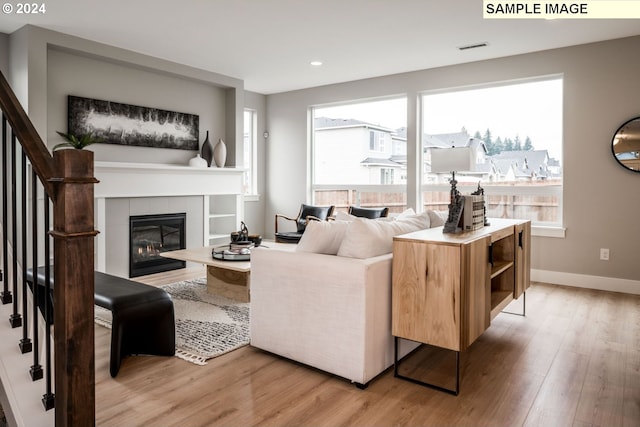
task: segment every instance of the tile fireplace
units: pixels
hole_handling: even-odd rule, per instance
[[[130,216],[129,251],[129,277],[134,277],[166,271],[184,268],[186,262],[162,257],[159,253],[186,248],[185,235],[186,213],[171,213],[167,214]]]

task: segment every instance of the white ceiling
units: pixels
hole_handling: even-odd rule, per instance
[[[485,20],[482,16],[482,0],[184,0],[180,1],[152,0],[56,0],[39,2],[47,7],[44,14],[23,15],[0,13],[0,32],[11,33],[25,24],[31,24],[230,76],[244,80],[246,90],[268,94],[322,85],[524,53],[635,35],[640,35],[640,20]],[[458,47],[487,41],[488,47],[461,51]],[[311,67],[311,60],[323,60],[323,67]]]

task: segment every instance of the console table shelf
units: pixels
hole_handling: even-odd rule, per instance
[[[513,261],[501,261],[503,262],[499,262],[495,263],[491,270],[491,279],[495,278],[514,265]]]
[[[490,322],[512,301],[524,295],[530,281],[530,244],[531,228],[530,221],[519,220],[491,219],[491,225],[481,229],[457,234],[443,234],[442,227],[423,230],[394,237],[393,248],[392,287],[392,333],[397,339],[402,338],[454,351],[458,361],[460,352],[465,350],[490,326]],[[459,387],[459,363],[456,363],[456,386],[454,391],[400,375],[398,369],[400,361],[396,352],[395,359],[395,376],[458,395]]]

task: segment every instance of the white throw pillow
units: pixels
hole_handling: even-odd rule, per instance
[[[296,248],[297,251],[334,255],[336,255],[340,247],[350,222],[337,220],[327,221],[317,221],[313,220],[308,223],[302,236]]]
[[[395,219],[400,219],[416,215],[415,211],[411,208],[408,208],[401,213],[396,216]]]
[[[352,221],[357,217],[355,216],[347,213],[345,212],[339,211],[335,213],[335,219],[341,221],[348,221],[348,222]]]
[[[404,215],[400,217],[396,220],[398,222],[411,224],[415,226],[417,230],[423,229],[427,229],[431,227],[430,215],[426,211],[420,214]]]
[[[346,234],[337,253],[338,256],[363,259],[390,253],[392,252],[392,244],[394,236],[426,228],[421,225],[425,221],[413,220],[379,221],[361,218],[359,218],[349,223]]]
[[[430,226],[431,228],[436,227],[443,226],[445,223],[448,216],[448,212],[446,211],[441,211],[427,210],[430,220]]]

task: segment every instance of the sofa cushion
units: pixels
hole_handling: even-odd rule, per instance
[[[429,228],[430,224],[429,216],[426,212],[418,215],[408,215],[393,221],[380,221],[361,218],[356,219],[350,222],[343,240],[337,253],[338,256],[363,259],[386,254],[392,252],[393,237],[398,235]]]
[[[310,221],[296,248],[297,251],[308,252],[332,255],[336,255],[345,235],[349,222],[338,220],[332,221]]]

